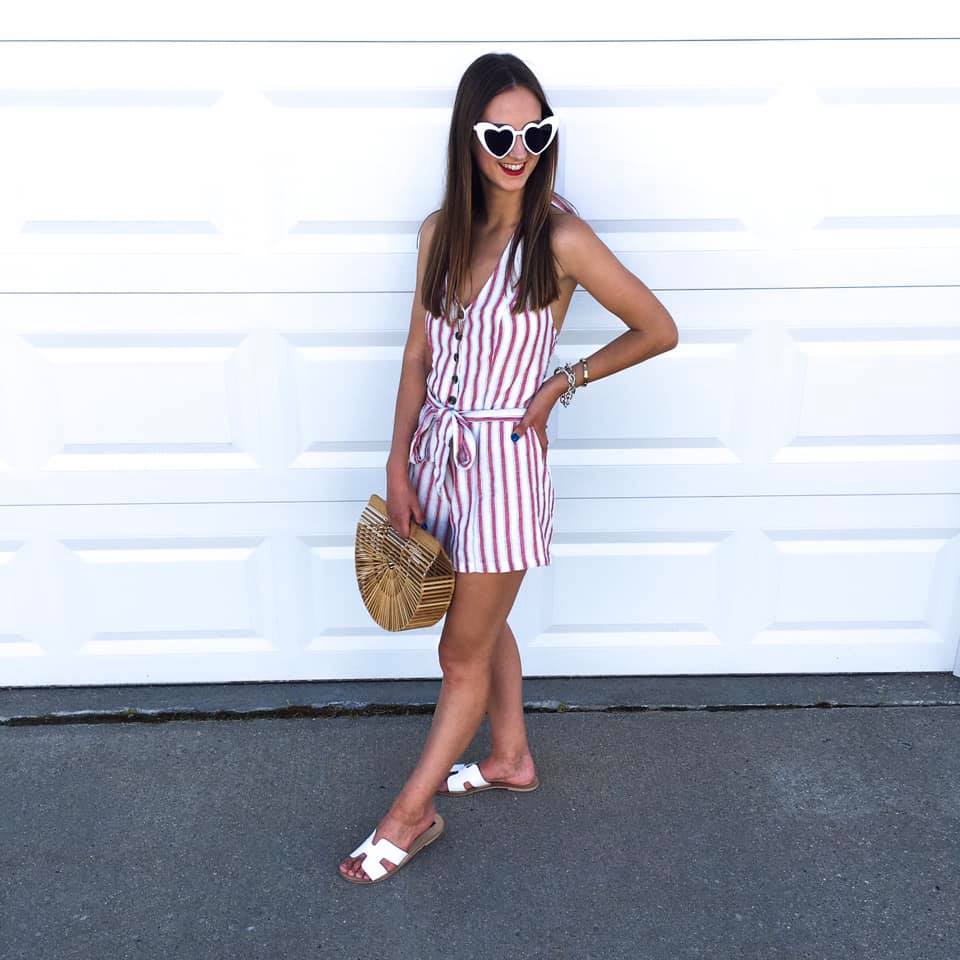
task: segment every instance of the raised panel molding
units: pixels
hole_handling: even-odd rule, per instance
[[[356,522],[371,492],[382,494],[415,276],[418,226],[439,205],[455,81],[487,43],[300,43],[312,30],[259,34],[257,43],[201,42],[258,21],[247,13],[197,20],[151,42],[97,42],[125,28],[122,9],[92,42],[70,42],[87,28],[70,12],[46,24],[63,43],[15,39],[29,12],[6,18],[0,73],[0,117],[8,146],[0,158],[0,686],[439,676],[436,627],[397,635],[379,631],[359,601],[353,555]],[[835,11],[826,40],[808,14],[756,9],[739,39],[704,40],[738,22],[736,10],[699,5],[697,42],[673,42],[671,12],[649,10],[644,43],[520,41],[510,47],[537,71],[562,122],[557,187],[616,255],[662,299],[681,331],[676,349],[597,381],[550,415],[550,464],[558,499],[551,567],[531,569],[510,618],[528,675],[824,672],[958,670],[960,547],[960,182],[957,178],[958,40],[864,40],[862,18]],[[576,290],[549,366],[592,354],[627,331],[587,290]],[[617,9],[618,33],[640,22]]]

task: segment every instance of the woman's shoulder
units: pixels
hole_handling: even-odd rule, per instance
[[[549,210],[552,227],[551,233],[556,234],[561,232],[566,233],[571,229],[571,224],[580,220],[578,211],[570,202],[554,192]]]
[[[557,209],[551,211],[552,214],[559,210],[569,214],[578,215],[576,208],[571,202],[558,193],[554,191],[551,200],[551,205]]]
[[[551,204],[550,214],[551,220],[550,238],[553,255],[560,269],[559,280],[564,281],[568,275],[567,269],[563,266],[582,241],[583,230],[588,228],[576,209],[570,202],[555,194]]]

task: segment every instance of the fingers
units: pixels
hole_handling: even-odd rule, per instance
[[[546,428],[544,427],[542,433],[534,423],[522,420],[515,425],[511,438],[514,442],[518,442],[528,429],[534,430],[537,434],[541,444],[546,448],[548,442],[546,438]]]
[[[411,531],[411,516],[413,517],[413,521],[426,530],[425,516],[419,502],[415,501],[403,514],[396,517],[390,516],[391,524],[398,535],[405,539],[409,538]]]
[[[388,518],[392,528],[401,538],[408,539],[410,532],[410,509],[403,509],[399,512],[391,511],[388,507]]]
[[[426,528],[424,513],[419,503],[418,499],[414,496],[408,511],[408,519],[411,512],[415,522],[424,529]],[[408,530],[407,536],[409,536],[409,528]]]
[[[394,531],[404,539],[408,539],[411,531],[411,515],[416,523],[425,529],[425,515],[412,484],[405,494],[395,493],[393,502],[388,498],[387,512],[389,521]],[[397,508],[396,503],[401,504]]]

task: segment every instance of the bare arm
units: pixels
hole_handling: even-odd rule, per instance
[[[553,236],[553,249],[563,275],[572,277],[606,309],[620,318],[631,329],[588,358],[589,384],[675,347],[678,341],[678,331],[671,315],[644,283],[624,266],[585,221],[573,215],[558,217]],[[567,389],[568,381],[564,374],[553,374],[543,385],[556,399]],[[583,365],[579,363],[573,364],[577,387],[583,383]]]
[[[425,334],[425,311],[420,302],[424,269],[435,225],[437,213],[433,211],[421,224],[415,286],[408,337],[404,350],[396,406],[392,443],[386,466],[388,487],[392,478],[407,479],[409,447],[418,422],[420,410],[426,397],[426,381],[432,362],[431,352]]]

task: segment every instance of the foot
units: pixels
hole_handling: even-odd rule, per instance
[[[412,820],[400,815],[388,812],[378,824],[373,840],[375,841],[385,837],[403,850],[408,850],[418,836],[429,828],[437,816],[435,809],[431,808],[428,812]],[[361,866],[366,856],[362,854],[356,857],[346,857],[337,867],[344,876],[355,879],[371,879]],[[398,866],[385,857],[380,861],[389,872]]]
[[[536,768],[531,754],[528,753],[520,759],[507,759],[489,756],[478,763],[481,775],[489,782],[502,781],[514,786],[526,786],[533,782],[536,776]],[[468,791],[473,787],[467,786]]]

